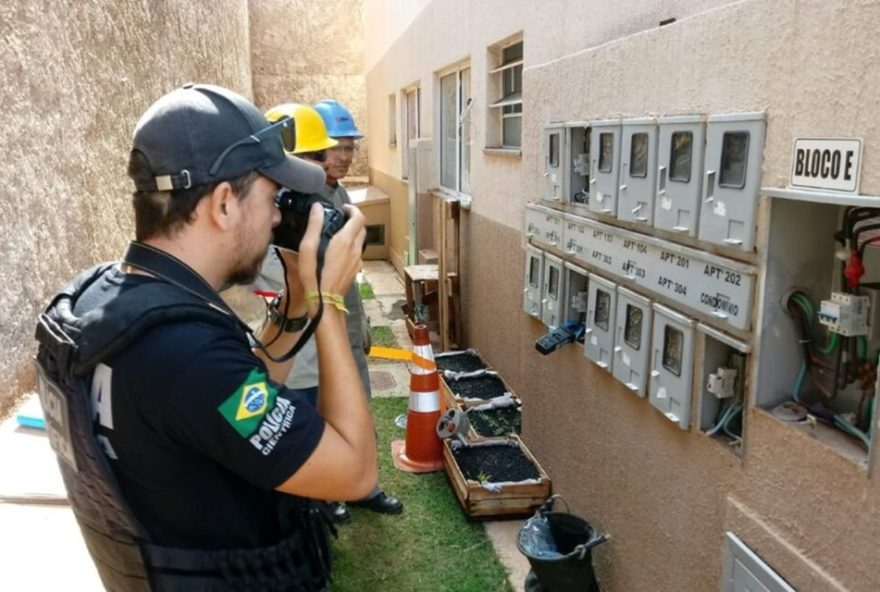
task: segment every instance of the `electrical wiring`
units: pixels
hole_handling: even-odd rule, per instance
[[[833,415],[834,425],[846,433],[857,438],[863,442],[866,446],[870,447],[870,438],[863,432],[838,415]]]
[[[861,243],[858,247],[858,252],[860,257],[864,257],[864,253],[867,246],[874,243],[880,242],[880,234],[867,239]]]

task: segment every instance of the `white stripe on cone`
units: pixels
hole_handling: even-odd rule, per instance
[[[419,374],[429,374],[436,371],[436,366],[433,355],[432,349],[430,345],[415,345],[413,348],[413,357],[417,357],[430,362],[433,367],[430,369],[423,368],[417,365],[413,365],[412,373]]]
[[[431,392],[411,392],[409,400],[409,411],[424,413],[434,412],[440,410],[440,404],[439,391],[433,391]]]

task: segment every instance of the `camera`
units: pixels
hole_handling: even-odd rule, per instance
[[[346,221],[346,215],[318,194],[306,194],[294,191],[283,187],[276,197],[276,202],[281,212],[282,218],[280,223],[273,229],[273,244],[278,247],[298,252],[299,246],[307,227],[311,208],[314,203],[320,203],[324,209],[324,220],[318,252],[320,264],[327,245],[334,234],[342,228]]]

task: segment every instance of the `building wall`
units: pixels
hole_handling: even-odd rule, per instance
[[[0,392],[0,417],[24,389],[33,388],[34,321],[49,295],[77,271],[101,261],[116,258],[134,233],[126,166],[132,131],[141,113],[158,97],[188,81],[216,82],[246,95],[252,94],[246,0],[151,2],[117,2],[112,0],[41,2],[14,0],[0,5],[0,108],[4,123],[0,143],[0,272]]]
[[[861,193],[880,194],[880,133],[877,101],[879,44],[869,41],[880,22],[880,3],[761,0],[737,2],[631,2],[622,11],[614,3],[559,1],[537,5],[527,2],[438,0],[413,7],[412,18],[382,42],[388,49],[367,73],[368,119],[373,130],[387,129],[387,96],[418,80],[422,88],[422,137],[430,137],[436,124],[437,70],[470,56],[476,136],[471,164],[472,204],[462,215],[462,276],[466,345],[478,348],[524,400],[524,438],[572,506],[615,538],[593,554],[606,591],[718,590],[722,567],[724,531],[733,531],[799,591],[877,590],[880,578],[873,569],[880,526],[880,479],[816,440],[782,424],[760,408],[747,409],[746,456],[741,460],[725,445],[694,431],[682,431],[585,358],[579,348],[568,347],[545,358],[532,345],[547,329],[522,312],[523,210],[526,201],[538,201],[542,172],[541,131],[548,122],[656,115],[767,111],[762,186],[786,186],[794,137],[861,137],[864,141]],[[522,30],[525,45],[523,146],[521,159],[481,152],[485,145],[487,46]],[[371,169],[388,184],[400,183],[400,154],[376,133],[370,140]],[[371,37],[370,26],[388,2],[367,4],[367,51],[381,42]],[[678,22],[662,27],[656,25],[671,16]]]
[[[250,0],[251,62],[253,66],[253,101],[264,111],[278,104],[292,102],[312,104],[333,97],[350,110],[360,130],[369,137],[366,113],[364,66],[364,31],[362,15],[362,0],[327,0],[320,2],[305,2],[301,0]],[[361,149],[349,173],[351,177],[367,177],[367,152],[365,143],[361,142]]]

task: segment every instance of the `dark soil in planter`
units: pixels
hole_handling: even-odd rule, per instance
[[[497,397],[503,396],[507,390],[502,381],[497,375],[489,375],[463,378],[456,380],[447,380],[450,390],[458,396],[462,398],[487,400]]]
[[[521,431],[521,420],[522,416],[520,407],[515,405],[498,409],[491,409],[483,411],[477,411],[471,410],[467,414],[471,425],[478,434],[486,437],[507,435],[513,433],[519,434]]]
[[[463,352],[448,356],[443,356],[435,358],[435,362],[440,370],[446,370],[454,372],[471,372],[486,369],[485,365],[478,355],[468,352]]]
[[[537,468],[518,446],[500,445],[493,446],[469,446],[453,451],[453,455],[465,479],[495,482],[513,481],[514,482],[529,479],[539,479],[540,475]]]

